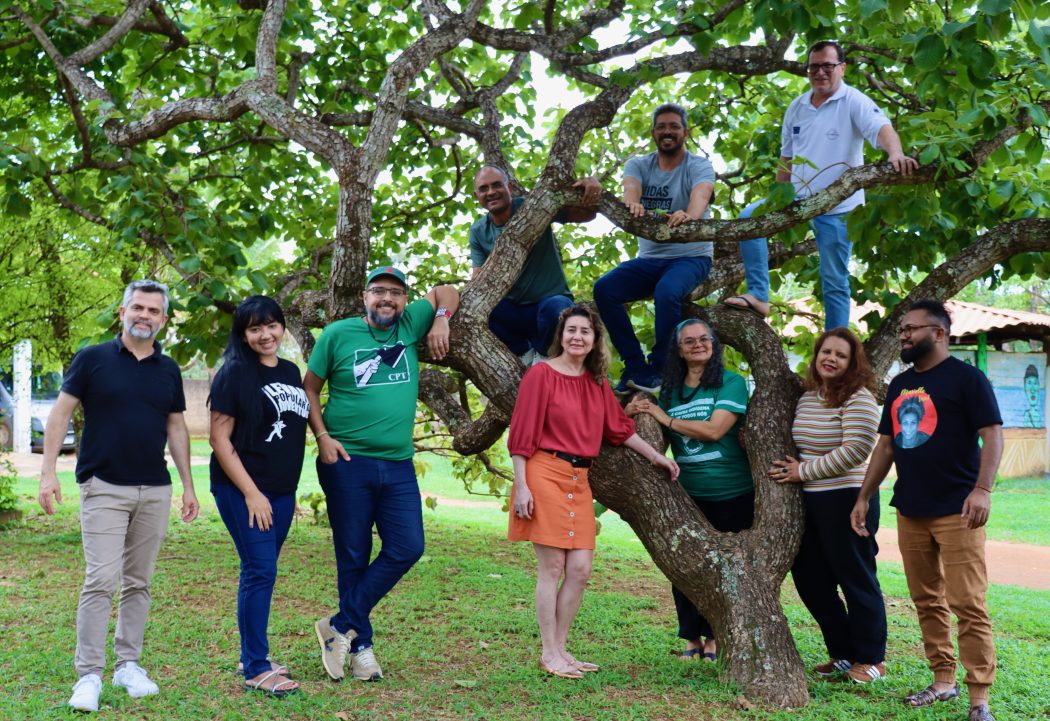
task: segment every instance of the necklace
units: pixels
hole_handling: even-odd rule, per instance
[[[700,386],[699,381],[697,386],[693,387],[692,391],[686,396],[683,392],[684,388],[686,387],[685,380],[683,379],[678,390],[679,401],[683,404],[691,402],[699,390]]]
[[[375,333],[373,331],[372,325],[367,322],[367,319],[363,319],[370,335],[375,342],[385,346],[390,343],[392,339],[396,340],[399,328],[399,323],[395,322],[386,339],[382,340],[376,337]]]

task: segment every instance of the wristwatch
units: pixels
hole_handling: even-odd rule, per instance
[[[451,318],[452,314],[447,307],[439,307],[435,313],[435,319],[441,317]]]

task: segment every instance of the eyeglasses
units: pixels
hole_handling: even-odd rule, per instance
[[[941,326],[937,324],[923,324],[921,325],[908,325],[900,326],[897,330],[899,336],[909,337],[917,330],[923,328],[941,328]]]
[[[843,62],[839,62],[835,63],[816,63],[807,65],[806,69],[809,75],[815,75],[822,71],[825,73],[830,74],[837,67],[846,64]]]
[[[714,339],[710,336],[701,336],[696,338],[691,337],[685,338],[680,341],[680,345],[690,348],[702,345],[711,345]]]
[[[383,298],[389,296],[392,298],[397,299],[401,298],[407,295],[407,292],[403,289],[374,286],[366,289],[367,292],[378,298]]]

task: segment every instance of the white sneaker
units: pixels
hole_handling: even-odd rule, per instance
[[[73,687],[73,693],[68,702],[69,706],[76,711],[87,712],[94,712],[99,710],[99,699],[103,683],[101,677],[97,674],[91,673],[81,677]]]
[[[358,680],[365,681],[378,681],[382,679],[382,671],[375,657],[372,647],[366,647],[355,653],[350,653],[350,666],[353,677]]]
[[[538,357],[539,355],[536,350],[530,347],[525,353],[518,356],[524,366],[528,369],[538,361]]]
[[[138,698],[159,693],[159,687],[148,676],[145,670],[134,662],[127,662],[114,674],[113,681],[114,686],[125,688],[131,697]]]

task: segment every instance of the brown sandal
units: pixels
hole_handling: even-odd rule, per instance
[[[917,708],[931,705],[940,702],[944,702],[958,698],[960,694],[958,685],[954,686],[949,690],[942,692],[936,691],[934,685],[932,684],[922,690],[922,691],[906,696],[903,700],[905,704],[913,708]]]

